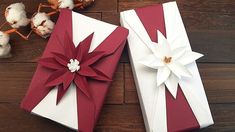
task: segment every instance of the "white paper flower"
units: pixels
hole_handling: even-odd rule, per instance
[[[153,54],[151,54],[143,58],[140,62],[145,65],[151,68],[159,70],[157,72],[157,86],[159,86],[163,84],[165,84],[168,89],[175,98],[176,98],[177,91],[179,79],[183,77],[192,77],[192,75],[188,70],[186,65],[191,63],[203,56],[202,54],[195,52],[194,52],[190,50],[185,47],[173,48],[173,44],[169,44],[167,40],[159,30],[158,33],[158,43],[152,42],[151,46],[151,50]]]

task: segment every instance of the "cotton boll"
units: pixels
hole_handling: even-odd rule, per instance
[[[60,6],[59,4],[59,8],[66,8],[73,9],[74,7],[74,5],[73,0],[59,0]]]
[[[28,25],[29,21],[29,20],[26,15],[25,8],[24,4],[20,3],[14,3],[16,4],[12,4],[6,8],[5,15],[7,22],[10,23],[13,28],[19,28],[19,27]]]
[[[34,27],[37,27],[41,25],[43,21],[48,20],[50,20],[50,18],[46,13],[42,12],[39,12],[35,14],[31,20],[33,24]]]
[[[46,34],[46,36],[52,33],[52,31],[54,27],[54,23],[52,21],[48,20],[46,20],[44,24],[42,25],[44,26],[38,26],[38,28],[37,28],[39,32],[40,32],[42,36],[45,36]]]
[[[4,46],[8,44],[10,39],[9,35],[1,31],[0,32],[0,46]]]
[[[9,43],[9,39],[10,39],[8,34],[5,33],[0,31],[0,58],[7,57],[8,57],[10,53],[11,47]]]
[[[34,30],[35,28],[36,33],[45,38],[49,36],[51,33],[53,29],[55,24],[53,23],[55,22],[51,21],[49,16],[45,13],[40,13],[40,12],[36,14],[35,14],[33,18],[32,17],[32,21],[31,25]]]
[[[10,44],[6,44],[8,45],[0,46],[0,58],[7,58],[11,56],[10,52],[11,50],[11,45]]]
[[[17,11],[25,10],[25,5],[22,3],[15,3],[10,5],[6,8],[8,9],[11,8],[12,9],[19,10]]]

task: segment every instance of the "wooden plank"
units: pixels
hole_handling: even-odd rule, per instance
[[[113,81],[109,89],[109,91],[106,97],[105,105],[106,104],[123,104],[124,102],[124,64],[119,64],[119,65],[116,71],[114,76]]]
[[[137,91],[136,88],[133,76],[132,70],[130,64],[125,64],[124,67],[125,74],[124,76],[125,80],[123,81],[125,81],[124,85],[125,93],[124,97],[125,97],[124,99],[125,103],[138,103],[139,100],[138,99]]]
[[[235,104],[233,103],[231,104],[210,104],[211,111],[212,113],[213,119],[215,123],[213,126],[206,128],[201,130],[201,132],[226,132],[231,131],[231,132],[235,130],[235,112],[234,114]]]
[[[218,12],[228,14],[233,14],[235,13],[235,9],[233,8],[235,5],[235,1],[231,0],[226,0],[220,1],[222,0],[202,0],[204,1],[198,0],[194,0],[190,1],[186,0],[176,0],[180,10],[190,11],[203,12]],[[174,0],[135,0],[130,0],[132,1],[126,0],[120,0],[119,5],[119,10],[121,11],[138,7],[142,7],[145,6],[159,3],[163,3],[171,1],[176,1]]]
[[[235,103],[235,94],[233,86],[235,85],[235,65],[233,64],[199,64],[199,69],[204,84],[205,90],[210,104],[211,103]],[[129,64],[125,64],[125,102],[128,103],[138,103],[138,99],[136,89],[133,78],[130,66]]]
[[[235,29],[235,15],[233,14],[214,13],[203,12],[187,11],[186,11],[180,10],[181,15],[186,29],[190,31],[199,30],[204,30],[202,31],[209,30],[214,30],[219,31],[217,30],[226,31],[234,31]]]
[[[80,11],[83,12],[116,12],[118,8],[118,4],[117,1],[119,0],[95,0],[94,6],[93,4],[91,7],[85,8],[87,9]]]
[[[18,102],[18,103],[22,100],[25,95],[29,85],[34,72],[36,67],[36,63],[1,63],[0,68],[0,96],[0,102]],[[106,99],[105,104],[122,104],[124,99],[124,89],[123,64],[119,64],[117,71],[115,74],[112,85],[110,88],[109,92]]]
[[[144,1],[132,0],[134,1],[122,0],[119,2],[119,9],[118,7],[119,12],[131,9],[138,8],[151,5],[161,3],[161,0]]]
[[[182,18],[184,22],[186,29],[190,31],[195,30],[204,30],[202,31],[209,30],[220,30],[225,31],[223,30],[234,31],[235,29],[235,16],[234,14],[230,14],[216,13],[200,12],[190,11],[186,11],[180,10]],[[118,25],[120,24],[119,15],[119,13],[115,12],[105,12],[103,13],[102,14],[102,19],[103,21]]]
[[[235,61],[234,55],[235,51],[235,46],[231,46],[235,41],[234,37],[235,31],[216,31],[210,30],[212,31],[206,31],[201,30],[197,31],[189,31],[188,34],[191,45],[193,50],[203,54],[206,55],[197,61],[200,62],[221,62],[234,63]]]
[[[120,25],[120,17],[119,19],[120,16],[118,12],[103,12],[102,15],[102,21],[117,25]]]
[[[20,109],[18,104],[0,104],[0,113],[5,113],[0,115],[0,132],[7,132],[12,131],[23,132],[29,130],[32,132],[41,132],[43,128],[44,132],[58,131],[56,132],[73,131],[65,127],[52,121],[27,113]],[[139,132],[144,132],[145,130],[143,121],[141,113],[140,106],[138,105],[105,105],[102,110],[101,115],[97,124],[95,131],[98,132],[134,132],[132,131]],[[215,125],[201,130],[203,132],[219,131],[220,132],[231,131],[235,131],[235,115],[234,111],[235,107],[235,104],[211,104],[211,110],[215,121]]]
[[[141,110],[139,105],[105,105],[102,110],[101,115],[97,124],[96,131],[101,131],[101,132],[105,131],[112,132],[144,132],[145,130],[145,129],[141,112]]]

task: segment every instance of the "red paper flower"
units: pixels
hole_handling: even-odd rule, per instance
[[[78,44],[77,48],[69,37],[67,33],[65,33],[64,39],[64,43],[61,43],[57,37],[57,39],[63,46],[64,44],[64,53],[60,53],[52,52],[53,57],[45,58],[43,58],[39,60],[39,64],[47,68],[54,70],[54,71],[49,77],[46,83],[46,86],[52,88],[55,86],[58,86],[57,103],[58,104],[61,99],[66,92],[72,82],[74,82],[77,87],[78,88],[88,97],[90,98],[90,94],[88,86],[87,78],[89,78],[102,81],[111,81],[107,75],[91,66],[93,65],[92,64],[96,63],[98,60],[105,56],[105,52],[101,51],[94,51],[90,53],[88,53],[93,36],[93,33]]]

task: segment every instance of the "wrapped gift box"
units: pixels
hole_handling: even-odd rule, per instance
[[[129,29],[128,43],[129,55],[130,59],[135,82],[142,111],[147,132],[163,132],[188,131],[205,127],[213,124],[213,121],[204,89],[195,60],[201,57],[202,55],[192,51],[190,45],[176,2],[171,2],[163,4],[158,4],[141,8],[121,12],[121,25],[128,29]],[[170,55],[164,58],[160,59],[154,59],[166,52]],[[174,53],[178,54],[178,60],[174,54]],[[173,52],[171,58],[171,51]]]
[[[73,129],[85,132],[92,132],[97,121],[109,86],[125,44],[128,33],[127,29],[96,20],[66,9],[62,9],[56,25],[38,65],[26,95],[21,104],[22,108],[34,114],[44,117],[62,124]]]

